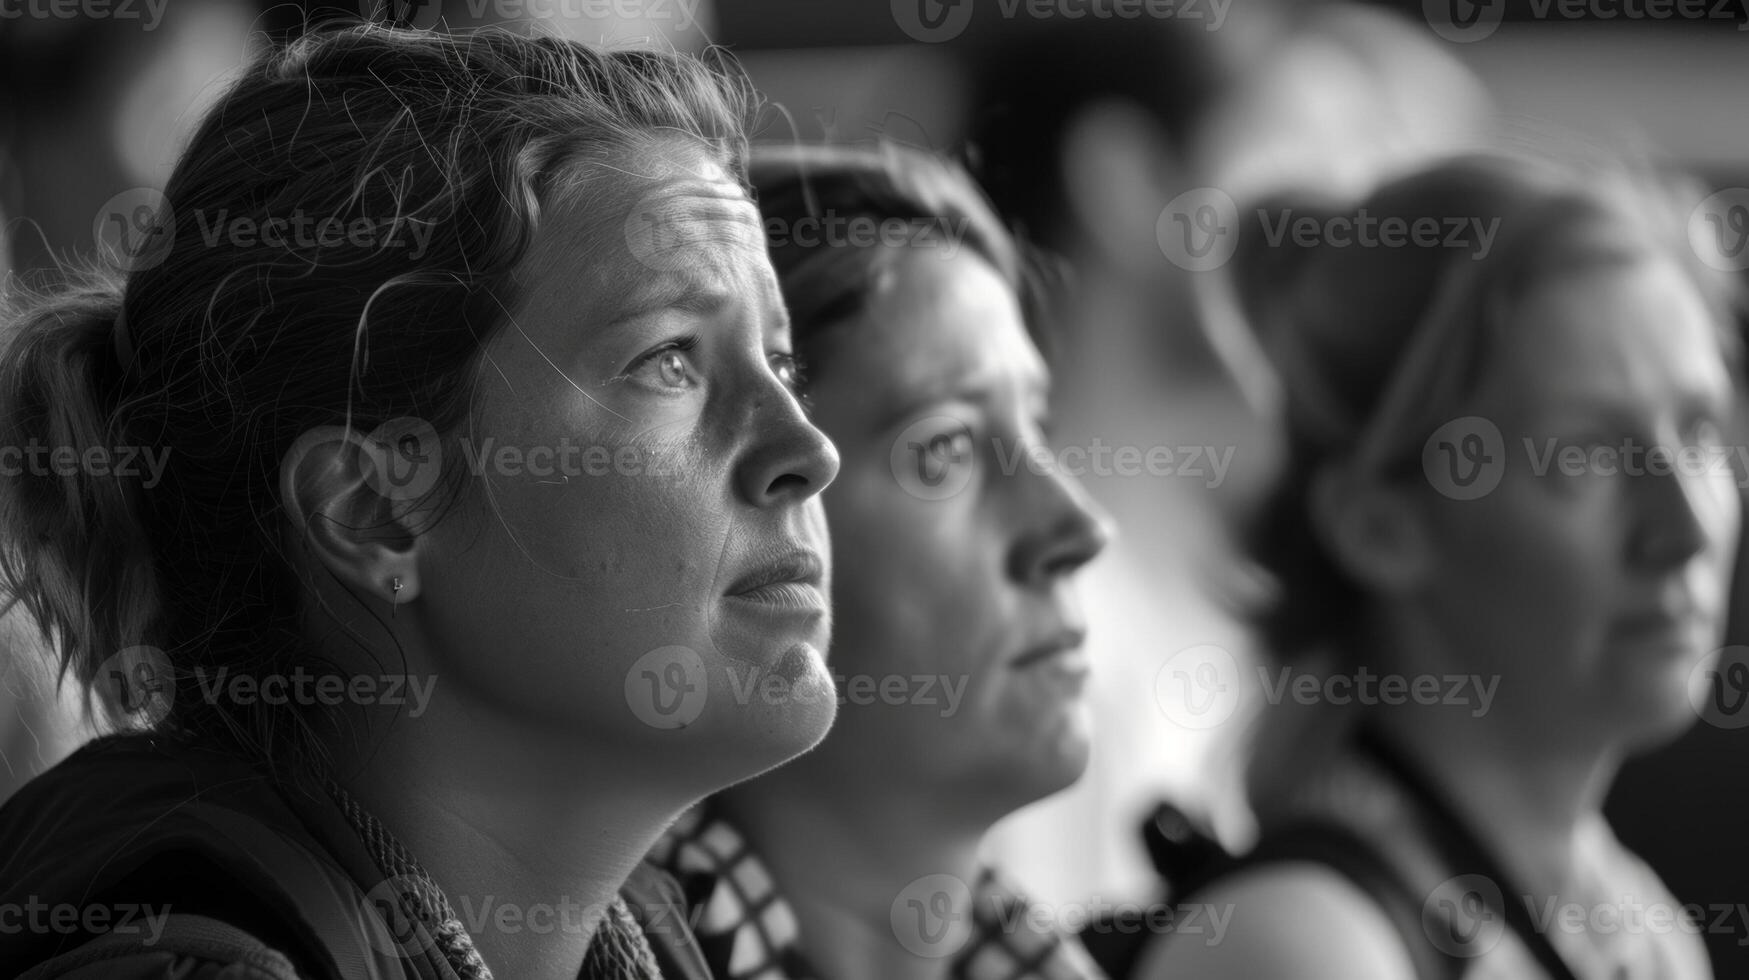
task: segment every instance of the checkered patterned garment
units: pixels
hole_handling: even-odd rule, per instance
[[[695,937],[717,980],[821,980],[799,950],[797,918],[764,865],[741,834],[705,802],[684,814],[652,850],[648,860],[675,876],[686,896]],[[956,980],[1105,980],[1077,940],[1040,927],[1027,914],[1029,904],[992,869],[985,868],[974,887],[973,927],[967,942],[954,956],[949,975]]]

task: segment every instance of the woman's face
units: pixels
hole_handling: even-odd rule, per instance
[[[881,782],[952,790],[952,800],[985,800],[1007,809],[1056,790],[1078,778],[1087,760],[1088,720],[1082,694],[1088,667],[1080,648],[1085,625],[1073,591],[1073,573],[1101,550],[1106,534],[1101,519],[1073,479],[1029,467],[1027,455],[1045,445],[1048,372],[1025,327],[1013,292],[988,262],[968,250],[947,258],[936,250],[912,249],[893,255],[894,273],[861,316],[834,327],[812,354],[814,419],[840,449],[844,466],[826,501],[834,550],[841,558],[832,588],[837,634],[829,659],[842,699],[838,726],[814,759],[842,772],[881,773]]]
[[[752,204],[704,155],[682,153],[628,172],[623,193],[549,209],[521,274],[523,298],[485,349],[473,426],[444,445],[446,463],[467,465],[471,474],[453,512],[425,535],[418,627],[438,666],[438,690],[551,739],[585,735],[646,773],[757,772],[816,743],[836,713],[823,657],[829,641],[828,539],[818,496],[839,468],[834,448],[805,417],[792,388],[789,327]]]
[[[1676,733],[1695,719],[1686,694],[1689,677],[1720,641],[1740,517],[1735,461],[1721,442],[1731,414],[1733,392],[1716,327],[1693,284],[1670,262],[1648,259],[1574,273],[1535,289],[1526,299],[1493,362],[1497,367],[1472,412],[1499,425],[1506,464],[1497,488],[1476,501],[1439,500],[1433,525],[1438,571],[1427,601],[1439,620],[1434,628],[1460,638],[1464,672],[1499,675],[1497,705],[1524,732],[1639,742]]]

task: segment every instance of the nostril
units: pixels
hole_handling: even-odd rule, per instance
[[[776,477],[767,488],[768,496],[776,497],[803,492],[809,488],[810,482],[806,477],[795,473],[785,473]]]
[[[1074,553],[1064,553],[1046,562],[1042,570],[1047,578],[1065,577],[1084,564],[1089,556],[1078,551]]]

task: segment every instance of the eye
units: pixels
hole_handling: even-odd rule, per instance
[[[1046,445],[1054,445],[1056,437],[1055,419],[1047,414],[1041,414],[1033,420],[1033,425],[1041,440]]]
[[[1683,434],[1685,444],[1706,447],[1716,446],[1722,444],[1723,436],[1720,425],[1712,418],[1704,416],[1697,416],[1688,423]]]
[[[811,412],[813,408],[813,400],[807,389],[807,373],[805,364],[800,357],[792,352],[780,352],[769,355],[769,362],[774,372],[806,411]]]
[[[927,449],[935,458],[946,461],[964,461],[971,457],[973,450],[973,440],[971,432],[966,427],[956,427],[932,436],[927,443]]]
[[[769,355],[768,361],[782,383],[794,393],[799,395],[805,382],[804,369],[800,358],[792,352],[780,352]]]
[[[692,387],[698,383],[699,375],[693,362],[693,352],[697,342],[695,338],[685,338],[666,343],[640,356],[622,376],[638,380],[658,388],[681,389]]]

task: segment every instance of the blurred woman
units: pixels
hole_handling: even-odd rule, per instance
[[[1475,157],[1446,162],[1383,185],[1356,209],[1287,213],[1328,231],[1304,253],[1265,256],[1285,271],[1254,302],[1283,382],[1289,452],[1250,540],[1253,555],[1280,589],[1259,627],[1277,662],[1262,677],[1270,712],[1290,718],[1262,743],[1253,795],[1264,837],[1253,855],[1190,899],[1234,912],[1222,942],[1168,935],[1145,959],[1140,975],[1155,977],[1335,978],[1470,977],[1696,978],[1710,975],[1695,932],[1655,874],[1616,841],[1600,810],[1622,756],[1671,739],[1695,720],[1688,685],[1718,645],[1740,516],[1735,474],[1723,434],[1733,410],[1735,353],[1723,291],[1699,273],[1680,226],[1648,191],[1626,178],[1512,157]],[[1385,227],[1424,230],[1413,243],[1381,248]],[[1355,234],[1369,220],[1373,246]]]
[[[926,154],[891,146],[857,148],[791,147],[756,150],[752,174],[807,378],[813,418],[838,446],[844,464],[826,505],[834,550],[847,557],[832,585],[836,640],[829,657],[840,703],[839,721],[822,746],[787,766],[719,795],[682,819],[653,854],[695,902],[700,942],[718,977],[1091,976],[1085,954],[978,857],[979,840],[1000,816],[1073,783],[1087,762],[1089,717],[1082,695],[1089,667],[1080,650],[1085,627],[1072,586],[1074,573],[1101,550],[1108,532],[1073,478],[1049,464],[1049,371],[1032,334],[1033,311],[1017,248],[962,171]]]
[[[665,825],[699,798],[805,751],[830,727],[830,697],[744,705],[731,696],[729,663],[780,668],[795,687],[827,690],[826,533],[816,494],[836,475],[837,455],[800,408],[781,297],[744,186],[744,84],[695,60],[493,32],[453,36],[357,26],[308,36],[253,63],[204,120],[157,204],[119,208],[125,276],[94,274],[13,310],[0,380],[0,446],[25,449],[3,479],[4,587],[55,644],[61,663],[120,722],[145,733],[100,741],[24,788],[0,814],[0,902],[49,911],[0,938],[0,974],[41,976],[654,977],[707,975],[683,944],[653,952],[618,893]],[[627,894],[662,902],[658,880],[639,875]]]

